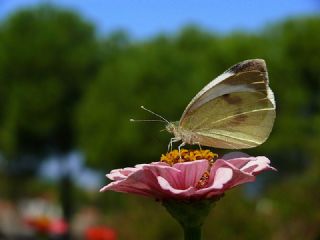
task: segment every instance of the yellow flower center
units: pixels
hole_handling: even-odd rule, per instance
[[[189,149],[191,150],[184,149],[180,149],[180,154],[178,150],[174,150],[162,155],[160,159],[161,162],[164,162],[170,165],[172,165],[176,163],[186,162],[204,159],[206,159],[211,162],[216,158],[218,157],[218,154],[214,153],[209,150],[197,150]]]

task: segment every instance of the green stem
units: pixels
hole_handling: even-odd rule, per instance
[[[183,226],[184,234],[184,240],[201,240],[202,238],[202,226],[192,226],[194,227],[188,226]]]
[[[216,201],[218,201],[223,195],[218,196],[210,199],[188,200],[169,199],[161,201],[164,207],[165,207],[172,217],[176,219],[182,227],[184,232],[184,240],[202,240],[202,227],[205,220],[208,215],[210,210]]]

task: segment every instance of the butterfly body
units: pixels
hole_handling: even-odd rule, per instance
[[[182,140],[182,145],[187,144],[196,144],[213,147],[231,149],[238,149],[255,147],[263,143],[267,138],[271,131],[275,117],[275,102],[273,93],[269,86],[268,76],[265,61],[261,59],[254,59],[244,61],[233,66],[212,81],[206,86],[194,97],[186,108],[179,121],[169,123],[166,127],[167,131],[173,133],[174,137],[170,143]]]
[[[170,122],[166,127],[167,131],[174,134],[174,141],[178,141],[182,140],[184,143],[193,145],[194,144],[198,144],[199,142],[199,140],[196,134],[191,131],[184,129],[179,126],[179,122]]]

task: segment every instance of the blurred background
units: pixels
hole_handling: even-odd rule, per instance
[[[211,212],[204,229],[205,239],[320,239],[320,14],[320,2],[316,0],[254,1],[249,0],[239,1],[139,1],[121,0],[117,1],[35,0],[0,0],[0,239],[130,239],[182,239],[182,231],[161,205],[153,200],[113,192],[99,193],[99,189],[108,182],[103,175],[112,169],[159,160],[161,154],[166,152],[170,134],[159,131],[165,127],[158,123],[130,123],[129,118],[150,119],[154,117],[139,108],[142,104],[170,120],[178,120],[189,101],[204,85],[235,63],[252,58],[264,58],[268,66],[271,87],[275,93],[277,105],[277,116],[273,132],[263,145],[245,152],[249,154],[268,156],[279,172],[261,174],[255,182],[228,192]],[[222,150],[212,149],[222,155]]]

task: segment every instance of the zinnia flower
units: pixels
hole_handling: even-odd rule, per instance
[[[172,216],[179,222],[182,227],[184,232],[185,240],[202,240],[201,228],[213,204],[222,197],[225,191],[243,183],[254,181],[256,175],[266,170],[276,170],[269,165],[271,160],[263,156],[255,157],[230,157],[232,154],[227,157],[218,158],[217,155],[207,150],[186,150],[184,149],[179,152],[175,150],[162,156],[159,162],[155,162],[148,164],[140,164],[132,168],[128,168],[112,170],[107,176],[112,182],[102,188],[100,191],[105,191],[109,190],[146,196],[158,199]]]
[[[176,150],[163,155],[160,162],[153,162],[149,164],[140,164],[130,168],[112,170],[107,176],[112,182],[102,188],[100,191],[105,191],[109,190],[146,196],[155,198],[159,200],[176,199],[191,200],[216,198],[222,195],[225,191],[243,183],[254,181],[256,175],[266,170],[276,170],[269,165],[271,160],[263,156],[253,157],[239,157],[226,160],[222,158],[217,158],[217,155],[207,150],[187,150],[183,149],[180,153]]]

